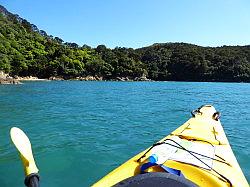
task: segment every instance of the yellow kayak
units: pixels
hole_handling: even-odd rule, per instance
[[[212,105],[205,105],[192,112],[194,116],[170,134],[151,147],[140,153],[129,160],[111,172],[93,185],[95,187],[114,186],[197,186],[214,187],[218,186],[222,187],[227,186],[244,187],[248,187],[249,185],[234,155],[224,131],[219,119],[220,115]]]

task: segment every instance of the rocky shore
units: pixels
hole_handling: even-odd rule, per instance
[[[136,77],[135,78],[131,77],[118,77],[107,79],[103,77],[99,76],[88,76],[72,78],[66,78],[59,76],[54,76],[47,79],[40,79],[37,77],[30,76],[22,77],[16,76],[12,77],[8,75],[10,74],[5,74],[4,72],[0,71],[0,84],[23,84],[20,82],[25,81],[57,81],[70,80],[89,81],[132,81],[151,81],[149,78],[148,80],[146,76]]]
[[[151,81],[149,78],[148,80],[146,76],[131,78],[133,77],[117,77],[109,79],[105,79],[104,77],[94,76],[87,76],[85,77],[77,77],[74,79],[72,80],[88,81]]]
[[[121,77],[109,78],[109,79],[99,76],[86,76],[82,77],[68,78],[58,77],[54,76],[52,77],[51,77],[47,80],[60,81],[67,80],[71,80],[88,81],[151,81],[151,80],[146,78],[146,76],[131,78],[133,77]]]
[[[6,79],[0,78],[0,84],[20,84],[22,83],[17,80],[13,78],[4,78]]]
[[[45,81],[47,80],[48,82],[48,79],[40,79],[37,77],[29,76],[23,77],[15,76],[13,77],[8,74],[7,74],[2,71],[0,71],[0,84],[22,84],[22,81]]]
[[[37,77],[29,76],[23,77],[15,76],[14,78],[19,81],[48,81],[48,79],[40,79]]]
[[[0,71],[0,84],[20,84],[22,83],[18,80],[10,76],[8,75],[10,74],[7,74],[2,71]]]

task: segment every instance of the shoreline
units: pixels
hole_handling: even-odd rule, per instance
[[[29,76],[24,77],[14,76],[14,80],[15,79],[19,81],[50,81],[47,79],[42,79],[37,77]]]
[[[212,83],[218,83],[216,82],[225,83],[248,83],[250,82],[234,81],[230,81],[220,80],[222,81],[216,80],[202,80],[198,81],[184,80],[154,80],[148,79],[145,77],[134,77],[136,78],[128,77],[117,77],[108,79],[102,78],[104,77],[92,76],[81,77],[69,78],[57,77],[41,78],[30,76],[22,77],[16,76],[12,77],[7,74],[5,74],[5,76],[0,77],[0,85],[21,84],[23,84],[25,82],[33,82],[55,81],[91,81],[112,82],[188,82],[186,83],[191,82]]]
[[[22,82],[25,81],[23,82],[28,81],[35,81],[33,82],[38,81],[52,81],[48,79],[15,79]]]
[[[13,77],[8,74],[3,73],[5,72],[0,71],[0,85],[18,84],[24,84],[21,82],[30,81],[51,81],[47,79],[41,79],[37,77],[29,76],[23,77],[15,76]]]
[[[147,76],[137,77],[120,77],[110,78],[106,78],[99,76],[88,76],[80,77],[66,78],[58,76],[59,77],[52,77],[48,78],[48,80],[61,81],[73,80],[80,81],[111,81],[130,82],[147,81],[154,81],[145,77]]]

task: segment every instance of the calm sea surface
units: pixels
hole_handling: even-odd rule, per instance
[[[113,169],[137,153],[143,150],[175,129],[190,118],[190,111],[204,104],[213,104],[222,114],[221,121],[236,156],[249,182],[250,179],[250,84],[242,83],[203,83],[181,82],[100,82],[57,81],[53,82],[30,82],[20,85],[0,85],[0,186],[18,187],[23,185],[23,169],[16,150],[12,144],[9,135],[10,128],[16,126],[24,130],[31,140],[36,161],[40,171],[42,187],[48,187],[89,186]]]

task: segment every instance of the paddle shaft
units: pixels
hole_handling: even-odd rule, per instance
[[[26,177],[24,182],[27,187],[39,187],[40,186],[39,183],[39,175],[34,173],[35,174],[31,174],[27,176]]]

